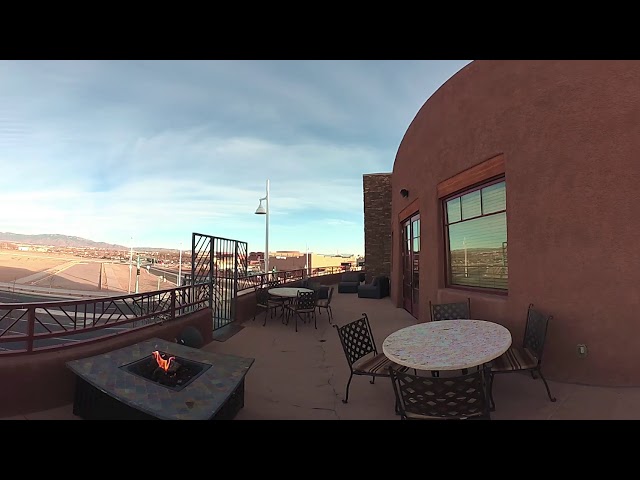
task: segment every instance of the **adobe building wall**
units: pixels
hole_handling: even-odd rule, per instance
[[[512,331],[514,346],[522,343],[528,303],[533,303],[541,310],[552,315],[544,355],[543,370],[549,379],[596,385],[640,386],[639,310],[640,204],[638,189],[640,182],[640,61],[546,61],[474,61],[451,78],[424,104],[409,127],[398,150],[393,170],[392,213],[392,300],[402,306],[399,217],[413,201],[421,217],[420,290],[420,321],[429,321],[428,302],[448,302],[471,298],[472,317],[502,323]],[[499,154],[503,157],[506,182],[509,279],[507,296],[449,288],[445,285],[443,218],[437,185]],[[577,355],[577,344],[587,344],[588,355],[582,358]],[[411,193],[404,199],[399,190],[406,189]],[[367,271],[371,258],[367,251]]]

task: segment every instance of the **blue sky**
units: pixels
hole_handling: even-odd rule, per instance
[[[270,250],[308,250],[319,253],[364,253],[362,174],[390,171],[403,134],[426,99],[469,61],[127,61],[0,61],[0,231],[29,234],[59,233],[129,246],[132,236],[134,245],[176,248],[190,245],[192,231],[247,241],[251,251],[264,250],[265,218],[254,214],[270,178]]]

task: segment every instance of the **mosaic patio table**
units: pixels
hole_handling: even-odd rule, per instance
[[[209,352],[166,341],[156,337],[140,343],[95,356],[67,362],[67,367],[76,374],[76,387],[73,413],[85,419],[152,419],[221,420],[232,419],[244,405],[244,378],[255,359]],[[169,386],[142,376],[140,367],[154,358],[153,351],[159,351],[167,357],[174,356],[179,368],[189,368],[189,374],[181,384]]]
[[[423,323],[404,328],[389,335],[383,342],[383,352],[391,361],[416,370],[445,371],[466,369],[487,363],[503,354],[511,347],[512,338],[508,329],[501,325],[487,321],[463,319],[465,320],[448,320]]]

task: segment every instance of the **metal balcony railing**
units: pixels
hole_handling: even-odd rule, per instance
[[[200,283],[159,291],[89,299],[26,303],[0,303],[0,356],[24,354],[42,351],[50,351],[95,342],[175,319],[209,307],[211,301],[214,307],[225,301],[224,290],[229,288],[228,283],[234,279],[225,277],[223,272],[211,281],[209,277],[196,278]],[[278,278],[283,284],[308,278],[307,269],[298,270],[265,273],[238,278],[238,291],[253,289]],[[324,267],[309,271],[315,277],[344,271],[344,267]]]
[[[143,293],[133,294],[105,298],[99,298],[18,304],[10,303],[0,303],[0,356],[46,350],[53,350],[83,343],[89,343],[120,334],[137,330],[155,324],[173,320],[182,316],[209,307],[211,285],[207,283]]]

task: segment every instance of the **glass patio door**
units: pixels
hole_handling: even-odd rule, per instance
[[[402,260],[403,282],[403,305],[405,309],[415,317],[418,318],[419,312],[419,264],[420,242],[420,215],[416,213],[402,223]]]

